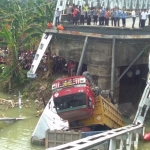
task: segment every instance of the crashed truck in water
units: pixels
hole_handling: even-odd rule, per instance
[[[56,111],[59,116],[60,117],[65,120],[68,120],[70,129],[77,129],[85,131],[85,127],[87,131],[100,130],[113,128],[117,128],[123,126],[123,122],[121,114],[118,110],[110,101],[103,98],[101,94],[101,90],[96,86],[95,86],[89,73],[88,72],[84,72],[81,76],[75,76],[57,79],[57,80],[53,82],[52,87],[52,92],[54,104]]]
[[[51,135],[57,130],[62,131],[62,135],[66,130],[72,130],[77,131],[79,130],[85,132],[106,130],[114,128],[118,128],[123,126],[122,116],[118,109],[110,102],[109,97],[105,99],[102,95],[102,91],[97,87],[95,86],[89,73],[85,72],[80,76],[75,76],[62,78],[55,80],[52,84],[52,96],[44,110],[38,122],[32,135],[31,142],[35,142],[39,141],[44,142],[45,137],[46,133]],[[47,132],[45,132],[49,130],[53,133]]]

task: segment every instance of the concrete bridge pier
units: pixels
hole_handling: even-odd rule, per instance
[[[90,72],[90,73],[92,76],[95,83],[96,84],[103,90],[107,93],[110,91],[111,85],[111,66],[106,66],[98,65],[88,64],[87,67],[87,71]],[[116,100],[117,103],[119,100],[119,88],[120,84],[119,83],[115,86],[114,91],[115,95],[114,97]],[[119,76],[120,72],[119,66],[118,68],[115,68],[115,82]]]

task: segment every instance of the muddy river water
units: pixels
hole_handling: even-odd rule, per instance
[[[34,129],[36,125],[39,118],[40,117],[36,117],[36,105],[34,101],[28,100],[24,100],[28,103],[24,105],[20,111],[18,107],[13,108],[9,108],[7,111],[5,106],[0,106],[0,118],[4,116],[13,117],[17,117],[21,116],[25,118],[24,120],[14,122],[14,123],[9,124],[0,122],[0,150],[43,150],[46,148],[44,146],[34,145],[31,144],[30,140]],[[140,142],[140,146],[139,150],[150,150],[150,142]],[[147,125],[146,131],[150,131],[150,122],[148,119],[146,122],[146,127]],[[128,124],[132,122],[132,120],[125,119],[125,122]],[[0,93],[1,97],[8,98],[8,96],[1,94]],[[12,98],[10,99],[16,99],[17,101],[17,97],[13,96],[9,96]]]

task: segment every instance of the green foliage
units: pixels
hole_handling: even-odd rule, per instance
[[[44,3],[46,1],[44,0],[36,0],[36,3],[39,4],[39,5]]]
[[[0,67],[0,76],[1,90],[3,91],[7,91],[8,87],[8,83],[11,76],[10,70],[11,68],[3,64],[1,64]]]
[[[24,88],[22,96],[23,99],[28,98],[28,89],[26,88]]]
[[[44,0],[36,0],[36,4],[34,0],[30,0],[27,2],[20,1],[16,0],[6,1],[8,0],[1,0],[0,3],[0,17],[1,21],[0,28],[1,28],[0,33],[0,46],[6,46],[8,49],[9,54],[8,55],[8,59],[6,63],[6,65],[2,66],[5,68],[0,67],[0,79],[4,87],[8,87],[12,89],[14,86],[18,85],[18,86],[26,84],[28,81],[27,76],[26,78],[27,71],[23,70],[22,69],[19,64],[18,59],[18,51],[20,48],[27,49],[25,48],[31,49],[37,47],[37,43],[40,39],[42,34],[46,27],[47,21],[51,20],[52,22],[53,16],[53,12],[54,4],[46,4]]]
[[[0,78],[1,82],[7,79],[7,77],[10,77],[10,70],[12,69],[4,64],[1,64],[0,67]]]
[[[19,69],[18,73],[14,74],[15,70],[14,68],[14,70],[8,66],[3,64],[1,65],[0,66],[0,82],[2,86],[0,87],[3,88],[4,91],[8,91],[6,90],[8,87],[8,83],[11,77],[12,79],[12,84],[13,82],[12,87],[13,88],[17,86],[22,86],[28,83],[29,81],[30,80],[26,77],[27,75],[27,71],[25,70],[21,70],[23,69],[19,68],[20,70]]]
[[[19,87],[19,85],[23,85],[29,82],[29,79],[25,76],[27,76],[27,71],[22,69],[18,72],[18,73],[14,79],[14,84],[15,82],[17,86],[18,85]]]

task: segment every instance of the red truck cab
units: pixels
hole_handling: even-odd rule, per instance
[[[90,85],[88,81],[85,77],[86,76],[71,76],[73,77],[68,77],[60,79],[58,79],[52,83],[52,93],[55,106],[56,110],[58,114],[61,118],[69,121],[70,122],[74,121],[88,118],[93,115],[94,105],[94,92],[91,90]]]

